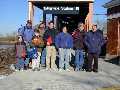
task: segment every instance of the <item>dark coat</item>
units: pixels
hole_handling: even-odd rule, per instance
[[[102,33],[98,30],[96,32],[90,31],[86,33],[85,38],[85,43],[88,49],[88,53],[95,53],[100,54],[101,50],[101,47],[104,43],[104,38]]]
[[[84,49],[84,40],[85,32],[83,31],[81,31],[77,29],[77,30],[74,31],[72,35],[73,36],[74,48],[77,49]]]
[[[54,45],[55,43],[55,38],[58,33],[56,29],[52,28],[54,29],[50,29],[48,28],[45,32],[43,37],[46,42],[47,42],[47,40],[50,36],[52,38],[52,42],[51,45]]]

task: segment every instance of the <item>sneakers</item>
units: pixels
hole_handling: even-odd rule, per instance
[[[32,68],[32,71],[35,71],[35,68]]]
[[[47,71],[51,69],[47,68],[44,70],[48,70]]]
[[[45,67],[47,65],[42,64],[41,67]]]
[[[20,69],[15,69],[16,73],[18,71],[24,71],[24,69],[22,68]]]
[[[60,71],[60,72],[64,70],[62,69],[57,70]]]
[[[15,72],[20,71],[17,69],[15,69]]]
[[[98,70],[93,70],[93,72],[98,73]]]
[[[37,71],[40,71],[40,68],[38,68]]]
[[[22,69],[21,67],[20,71],[24,71],[23,67]]]
[[[70,72],[69,68],[68,70],[67,68],[66,71]]]
[[[42,69],[46,69],[46,67],[42,65],[39,67]]]
[[[76,73],[78,71],[80,71],[79,68],[75,68]]]
[[[33,68],[32,71],[40,71],[40,68]]]
[[[87,69],[86,72],[92,72],[92,69]]]
[[[51,70],[56,71],[58,70],[55,68],[51,68]]]

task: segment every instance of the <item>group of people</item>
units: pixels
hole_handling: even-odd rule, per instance
[[[31,66],[33,71],[38,70],[42,69],[40,68],[44,68],[47,70],[55,70],[64,71],[62,70],[70,71],[70,65],[71,59],[72,54],[73,54],[75,58],[74,63],[74,70],[77,71],[81,70],[85,64],[87,66],[86,71],[91,72],[91,71],[96,72],[98,72],[98,58],[101,51],[101,47],[104,43],[104,40],[103,35],[101,31],[97,29],[97,25],[93,25],[91,31],[90,29],[87,33],[85,30],[84,24],[82,23],[78,23],[78,28],[71,33],[73,34],[68,33],[68,29],[67,25],[65,25],[62,27],[62,32],[58,32],[61,31],[61,30],[56,30],[54,26],[54,22],[52,21],[51,20],[48,24],[48,27],[46,27],[44,22],[41,22],[38,27],[39,28],[33,29],[32,24],[33,23],[29,20],[28,19],[26,26],[19,28],[18,33],[18,41],[15,46],[16,48],[16,58],[17,62],[15,66],[16,68],[16,70],[22,70]],[[85,60],[84,56],[85,56],[87,57],[87,62],[85,62]],[[58,64],[57,66],[56,61],[58,58]],[[84,55],[84,51],[86,54]],[[93,65],[93,61],[94,59],[94,63]]]

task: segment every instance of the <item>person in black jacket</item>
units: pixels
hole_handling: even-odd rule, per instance
[[[75,71],[80,71],[78,70],[82,69],[82,67],[84,63],[84,52],[83,54],[84,46],[84,38],[85,34],[84,25],[83,23],[78,23],[78,28],[74,31],[72,35],[73,37],[74,42],[75,56]]]
[[[46,68],[47,70],[51,68],[51,69],[55,70],[56,68],[55,63],[56,57],[56,53],[55,42],[55,38],[57,34],[57,32],[55,28],[54,27],[54,22],[52,21],[49,22],[49,27],[48,28],[45,32],[44,35],[44,39],[46,43]],[[51,64],[50,66],[50,62],[51,60]]]

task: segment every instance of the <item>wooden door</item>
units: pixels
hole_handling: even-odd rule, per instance
[[[118,51],[117,52],[118,48],[118,20],[116,19],[113,19],[109,20],[107,24],[108,24],[107,27],[107,35],[108,39],[107,48],[107,53],[111,55],[117,55]]]

